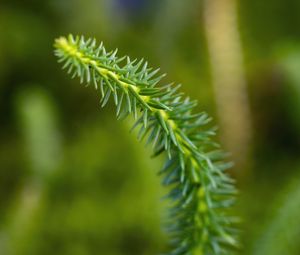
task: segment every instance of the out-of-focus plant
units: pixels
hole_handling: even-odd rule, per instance
[[[243,54],[238,25],[238,1],[234,0],[204,0],[204,19],[212,72],[212,77],[214,88],[217,107],[217,111],[219,116],[221,132],[225,148],[233,153],[238,169],[244,169],[241,171],[236,171],[236,175],[244,179],[247,175],[245,170],[250,168],[249,155],[251,144],[252,131],[250,109],[248,99],[243,61]]]
[[[22,188],[18,198],[9,215],[5,232],[7,241],[5,245],[0,246],[0,253],[9,254],[23,254],[26,243],[26,235],[31,232],[36,214],[43,202],[42,195],[47,177],[55,170],[56,170],[61,162],[62,157],[61,153],[62,149],[61,139],[57,124],[56,113],[50,96],[43,90],[35,88],[27,84],[27,88],[17,95],[16,100],[16,107],[20,128],[24,142],[24,148],[28,157],[28,162],[30,173],[29,179]]]
[[[228,210],[234,202],[236,192],[233,181],[224,171],[232,165],[223,162],[224,154],[212,140],[211,136],[215,134],[213,129],[203,129],[210,119],[205,113],[193,114],[196,102],[184,97],[182,93],[177,92],[179,86],[174,86],[170,84],[160,87],[156,86],[161,80],[164,75],[157,76],[159,69],[155,70],[148,68],[148,63],[143,60],[139,61],[124,57],[120,58],[116,56],[117,51],[107,52],[103,45],[97,46],[96,41],[91,39],[86,40],[82,37],[74,38],[71,34],[68,38],[60,37],[55,42],[55,52],[60,62],[64,62],[63,68],[68,68],[68,73],[72,73],[74,77],[79,77],[82,82],[93,83],[96,89],[100,91],[102,99],[102,107],[106,105],[111,96],[116,104],[118,119],[122,119],[132,114],[137,120],[133,128],[140,127],[138,135],[139,141],[147,136],[147,143],[153,143],[154,157],[166,151],[167,155],[166,163],[160,173],[164,175],[163,184],[172,187],[168,196],[173,202],[169,214],[167,229],[170,235],[172,248],[169,254],[190,254],[194,255],[207,254],[228,254],[228,247],[237,246],[236,231],[233,227],[236,217],[231,217]]]
[[[276,207],[274,215],[270,216],[271,220],[268,225],[264,228],[262,232],[262,236],[256,241],[256,245],[254,250],[252,254],[257,255],[277,255],[284,254],[295,255],[299,254],[300,246],[298,241],[300,234],[299,224],[300,206],[300,188],[299,177],[297,180],[293,177],[288,186],[288,187],[281,191],[281,195],[282,194],[276,203]]]
[[[44,176],[57,168],[62,159],[61,144],[61,136],[58,130],[57,119],[57,115],[51,98],[44,90],[29,87],[29,88],[22,91],[16,99],[20,124],[20,128],[25,141],[26,151],[30,160],[29,164],[33,172],[33,176],[38,177]]]
[[[161,232],[158,219],[161,205],[158,200],[159,195],[156,188],[158,181],[150,171],[155,161],[146,160],[146,152],[141,145],[131,142],[132,134],[124,133],[128,126],[126,121],[119,126],[112,125],[110,116],[101,118],[94,118],[88,121],[77,130],[72,141],[64,146],[64,159],[59,170],[53,173],[47,180],[39,208],[31,222],[30,229],[25,229],[21,232],[23,237],[21,245],[17,242],[13,243],[19,253],[2,253],[17,255],[50,255],[54,252],[58,255],[85,255],[101,253],[107,255],[148,255],[157,254],[162,248],[165,238]],[[123,143],[111,143],[114,139],[123,141]],[[126,150],[131,151],[130,155],[124,154]]]
[[[293,43],[286,43],[282,45],[275,51],[277,60],[277,65],[281,68],[284,79],[286,82],[284,89],[285,94],[287,99],[285,103],[286,103],[287,111],[286,111],[291,122],[291,128],[295,127],[297,133],[300,129],[300,122],[299,118],[295,118],[294,116],[298,116],[300,113],[300,75],[299,71],[300,67],[300,45]]]

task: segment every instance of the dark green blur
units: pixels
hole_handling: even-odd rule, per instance
[[[53,53],[54,38],[71,33],[93,37],[104,42],[108,49],[119,48],[119,55],[127,54],[134,58],[146,58],[152,66],[159,67],[168,74],[165,83],[175,81],[183,84],[182,91],[199,101],[198,111],[204,110],[214,117],[214,124],[218,125],[217,110],[212,82],[210,59],[203,21],[203,2],[199,0],[50,0],[5,0],[0,2],[0,255],[86,255],[90,254],[111,255],[147,255],[158,254],[166,249],[166,237],[163,231],[163,223],[167,203],[161,199],[167,190],[162,189],[157,174],[162,162],[162,158],[150,159],[150,149],[137,142],[136,134],[128,132],[133,120],[116,121],[113,103],[101,110],[98,92],[91,88],[85,88],[76,80],[71,80],[57,63]],[[236,178],[240,193],[235,213],[241,217],[241,240],[243,247],[239,254],[272,255],[282,254],[293,255],[300,254],[300,228],[298,223],[300,219],[300,12],[300,0],[240,0],[238,6],[240,41],[245,64],[245,76],[252,124],[251,153],[245,166],[249,170],[235,169],[231,172]]]

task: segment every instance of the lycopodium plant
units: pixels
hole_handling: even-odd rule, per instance
[[[55,53],[60,62],[64,62],[63,68],[68,68],[68,73],[75,77],[79,77],[81,83],[94,84],[96,90],[100,92],[102,108],[112,98],[116,106],[116,114],[118,119],[122,119],[132,114],[136,120],[134,127],[139,129],[138,134],[139,140],[146,139],[146,144],[152,144],[154,157],[164,152],[166,156],[166,161],[159,174],[163,175],[163,184],[170,187],[170,191],[167,196],[171,201],[166,227],[170,240],[170,255],[211,255],[230,254],[233,246],[237,246],[235,224],[235,217],[231,216],[230,209],[234,201],[236,192],[233,180],[225,173],[231,164],[224,162],[224,154],[213,140],[214,129],[206,128],[211,118],[205,113],[194,113],[197,102],[191,100],[178,90],[180,86],[171,84],[158,86],[164,75],[158,75],[159,69],[154,70],[148,67],[148,63],[143,60],[132,60],[128,57],[117,57],[117,50],[107,52],[103,44],[97,45],[94,39],[85,40],[84,37],[75,37],[71,35],[67,37],[61,37],[55,40]]]

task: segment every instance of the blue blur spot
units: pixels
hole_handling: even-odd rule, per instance
[[[123,9],[124,9],[129,12],[142,11],[146,9],[147,3],[149,1],[145,0],[117,0],[119,6]]]

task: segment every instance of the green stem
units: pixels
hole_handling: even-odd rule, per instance
[[[168,196],[172,201],[172,207],[170,211],[170,221],[168,225],[172,246],[171,254],[193,255],[206,254],[228,254],[226,247],[236,245],[234,234],[231,227],[233,223],[227,212],[231,204],[235,189],[230,178],[224,172],[229,164],[222,164],[223,155],[218,151],[206,152],[215,146],[210,137],[215,132],[202,130],[202,126],[208,123],[210,119],[205,113],[194,115],[192,111],[196,104],[188,99],[182,99],[182,94],[177,92],[178,87],[166,86],[157,89],[156,84],[161,80],[162,76],[154,78],[158,70],[153,70],[147,67],[147,62],[141,67],[143,61],[136,63],[127,58],[127,64],[120,67],[120,63],[126,58],[116,58],[116,51],[107,53],[102,44],[97,49],[93,40],[86,41],[82,38],[69,36],[69,38],[61,37],[55,40],[56,54],[61,62],[65,62],[64,68],[69,67],[69,73],[73,71],[73,75],[88,83],[94,82],[96,89],[100,87],[104,107],[111,95],[112,95],[117,106],[117,116],[124,117],[130,114],[137,116],[137,109],[140,109],[141,115],[134,126],[140,126],[139,135],[141,139],[148,136],[148,142],[153,142],[154,156],[166,151],[168,156],[164,167],[161,172],[164,176],[163,184],[172,187]]]

